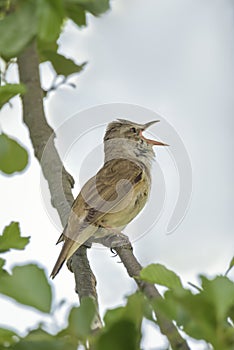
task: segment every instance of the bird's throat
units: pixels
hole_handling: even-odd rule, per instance
[[[115,159],[123,158],[128,159],[134,162],[143,164],[150,172],[152,162],[155,155],[153,150],[151,146],[144,142],[131,140],[123,138],[117,138],[105,141],[104,144],[105,162]]]

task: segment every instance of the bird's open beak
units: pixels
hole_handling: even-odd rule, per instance
[[[150,127],[152,125],[156,123],[160,122],[160,120],[154,120],[156,121],[152,121],[145,124],[144,125],[143,129],[140,132],[140,137],[148,143],[148,144],[160,146],[170,146],[167,144],[156,140],[148,139],[147,138],[143,136],[143,131]]]

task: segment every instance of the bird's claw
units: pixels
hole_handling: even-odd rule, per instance
[[[110,250],[113,255],[112,257],[116,257],[118,255],[116,251],[115,252],[113,247],[111,247]]]

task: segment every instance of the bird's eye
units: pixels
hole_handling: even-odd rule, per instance
[[[135,127],[132,127],[130,130],[131,132],[136,133],[137,132]]]

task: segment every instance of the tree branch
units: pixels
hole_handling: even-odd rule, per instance
[[[71,189],[74,183],[72,176],[66,171],[55,147],[54,140],[56,136],[53,130],[48,124],[45,115],[43,103],[43,93],[40,82],[39,69],[39,63],[37,50],[35,41],[30,46],[25,49],[18,59],[18,64],[20,81],[26,85],[27,89],[26,94],[22,96],[23,112],[23,119],[28,128],[35,155],[41,166],[45,179],[47,180],[51,196],[51,203],[58,213],[63,227],[66,225],[71,206],[74,200]],[[73,269],[75,277],[76,289],[80,300],[86,296],[90,296],[94,298],[97,306],[97,319],[100,320],[98,309],[98,303],[96,289],[96,282],[95,277],[91,270],[87,257],[86,251],[86,247],[81,247],[73,258]],[[81,266],[85,266],[85,272],[81,273]],[[100,322],[96,328],[101,326]]]
[[[100,239],[96,241],[110,248],[112,248],[116,251],[125,267],[130,277],[134,278],[135,281],[139,288],[150,301],[158,299],[162,299],[162,296],[154,285],[147,282],[143,281],[139,278],[142,267],[134,255],[132,246],[128,239],[124,234],[119,235],[116,241],[116,235],[111,235]],[[161,314],[158,310],[154,308],[155,315],[156,315],[158,324],[161,331],[168,339],[170,343],[173,350],[190,350],[190,349],[186,341],[182,337],[173,322],[168,319]]]
[[[66,225],[71,206],[73,202],[73,196],[71,190],[74,181],[70,174],[68,174],[64,168],[54,144],[54,140],[56,136],[53,130],[48,124],[46,120],[43,103],[43,93],[41,87],[39,73],[39,65],[38,56],[35,43],[33,43],[18,57],[18,64],[20,79],[20,81],[26,85],[27,93],[22,96],[23,112],[23,119],[28,128],[35,155],[41,165],[44,176],[48,183],[51,195],[51,200],[52,204],[57,210],[63,226]]]

